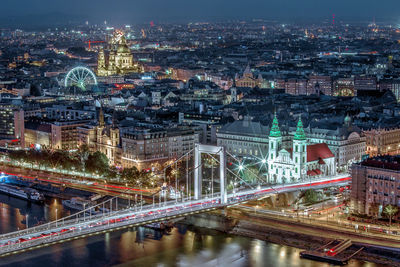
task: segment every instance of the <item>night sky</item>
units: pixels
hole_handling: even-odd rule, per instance
[[[337,18],[342,18],[348,20],[371,20],[375,16],[377,20],[390,20],[395,22],[400,21],[400,0],[318,0],[89,0],[0,0],[1,7],[0,11],[2,20],[15,21],[29,21],[33,23],[49,20],[64,20],[68,18],[85,19],[95,22],[100,22],[106,19],[113,23],[145,22],[150,20],[157,21],[204,20],[259,18],[288,20],[289,19],[305,19],[316,20],[322,18],[327,18],[335,14]],[[43,15],[49,17],[39,17]]]

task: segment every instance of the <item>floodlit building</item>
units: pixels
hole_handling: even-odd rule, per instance
[[[78,127],[79,142],[79,146],[84,145],[88,146],[89,150],[94,151],[98,151],[106,155],[109,161],[109,164],[119,166],[121,165],[121,152],[120,131],[116,124],[115,113],[113,116],[112,125],[106,125],[105,123],[103,110],[104,109],[100,108],[97,125],[90,124],[86,124]]]
[[[257,87],[255,86],[261,87],[263,80],[262,76],[260,74],[258,77],[254,77],[253,73],[251,71],[250,66],[247,66],[243,73],[243,74],[240,78],[238,75],[235,79],[237,88],[238,87],[248,87],[252,88]]]
[[[285,149],[283,146],[283,138],[279,126],[278,121],[275,114],[270,132],[269,139],[268,166],[268,177],[270,182],[275,183],[281,183],[294,182],[307,177],[311,177],[333,175],[336,173],[335,157],[326,143],[308,145],[306,137],[301,119],[299,119],[296,132],[293,138],[292,148]]]
[[[98,57],[97,76],[103,76],[122,75],[135,72],[139,73],[143,72],[143,67],[139,62],[134,61],[133,56],[129,47],[128,47],[126,39],[124,35],[116,33],[110,42],[107,50],[101,49],[99,52]]]
[[[389,154],[390,155],[395,155],[400,154],[400,127],[382,128],[378,127],[380,128],[365,130],[364,133],[366,137],[366,147],[367,145],[366,153],[371,156],[385,155]]]

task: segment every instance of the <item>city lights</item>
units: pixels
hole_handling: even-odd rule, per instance
[[[0,258],[17,266],[26,264],[27,256],[31,266],[43,266],[42,248],[65,242],[71,243],[56,248],[64,257],[46,257],[46,265],[79,266],[95,262],[102,266],[135,264],[146,266],[267,265],[303,266],[312,260],[337,265],[350,263],[399,265],[399,260],[388,252],[400,237],[400,187],[400,30],[393,14],[400,6],[400,2],[388,4],[356,0],[359,4],[343,5],[333,2],[329,9],[324,2],[315,6],[295,0],[253,3],[235,0],[203,1],[200,10],[191,0],[182,5],[168,1],[127,1],[112,5],[104,0],[97,0],[95,7],[61,0],[32,7],[31,0],[1,2],[0,39],[0,180],[0,220]],[[68,253],[81,249],[83,244],[90,253]],[[94,242],[104,234],[107,242]],[[365,244],[365,250],[352,240]],[[218,21],[213,19],[218,10]]]

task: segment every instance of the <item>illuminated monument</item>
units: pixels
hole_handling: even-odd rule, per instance
[[[97,75],[101,76],[124,75],[130,73],[139,73],[143,72],[143,66],[139,63],[134,61],[133,56],[127,44],[126,39],[123,33],[119,31],[116,31],[113,37],[110,41],[106,49],[102,49],[99,51],[98,58]]]

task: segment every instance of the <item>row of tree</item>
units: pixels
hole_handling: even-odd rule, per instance
[[[20,150],[10,151],[9,158],[13,161],[21,161],[30,164],[39,166],[41,168],[45,167],[65,170],[70,171],[77,171],[100,175],[106,178],[120,178],[125,182],[134,185],[144,187],[153,187],[158,185],[156,176],[148,171],[139,171],[136,167],[128,168],[121,170],[109,165],[109,161],[106,155],[98,151],[94,152],[89,151],[88,146],[82,146],[77,151],[73,152],[58,150],[40,149]]]

